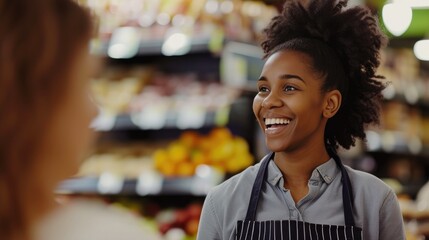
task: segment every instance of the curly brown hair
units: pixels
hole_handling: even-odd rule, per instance
[[[285,50],[293,50],[305,53],[313,60],[312,66],[315,71],[325,78],[322,87],[322,91],[337,89],[341,92],[343,98],[341,107],[335,116],[328,120],[325,130],[325,139],[327,144],[335,148],[341,146],[347,149],[355,145],[355,138],[366,139],[364,128],[369,124],[379,123],[379,113],[382,96],[381,92],[386,87],[380,80],[385,78],[375,73],[380,63],[379,49],[387,43],[386,38],[379,28],[377,18],[373,16],[369,9],[359,6],[346,9],[347,0],[325,0],[321,1],[311,0],[306,4],[298,0],[288,0],[284,5],[283,11],[277,16],[273,18],[265,30],[265,38],[261,45],[267,57],[278,51]]]

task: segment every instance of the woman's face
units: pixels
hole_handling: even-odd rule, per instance
[[[264,133],[267,146],[272,152],[288,152],[308,146],[310,147],[315,144],[323,144],[324,134],[324,130],[327,119],[323,116],[323,112],[326,107],[326,103],[325,94],[322,93],[321,88],[323,81],[311,68],[311,60],[308,55],[297,51],[283,50],[272,55],[267,59],[257,84],[258,92],[254,99],[253,108],[254,113]]]
[[[45,180],[53,184],[62,179],[71,176],[77,172],[81,162],[89,152],[90,148],[95,137],[94,131],[89,128],[92,119],[97,115],[95,104],[91,101],[89,80],[95,72],[97,63],[94,58],[90,55],[85,47],[76,52],[76,56],[69,69],[70,73],[64,76],[64,79],[58,79],[66,82],[64,91],[65,95],[61,96],[57,105],[59,109],[54,109],[47,133],[42,139],[46,139],[43,144],[42,154],[45,164],[40,166],[50,179]]]

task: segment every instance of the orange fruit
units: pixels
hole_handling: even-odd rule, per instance
[[[191,161],[195,166],[202,164],[208,164],[208,160],[204,153],[200,150],[196,150],[192,152],[191,157]]]
[[[191,163],[187,162],[186,162],[179,164],[177,167],[177,174],[180,176],[193,176],[195,172],[195,165]]]
[[[189,148],[195,148],[198,144],[201,137],[200,136],[197,132],[191,131],[186,131],[180,136],[179,141],[183,144]]]
[[[176,166],[174,164],[168,163],[167,162],[165,163],[158,168],[159,172],[168,177],[172,177],[177,175]]]
[[[155,151],[153,155],[153,158],[155,162],[155,168],[159,169],[161,166],[167,163],[168,163],[168,154],[166,150],[162,149],[159,149]]]
[[[229,129],[227,128],[215,128],[210,132],[209,136],[213,141],[217,143],[221,143],[226,141],[232,138],[233,137]]]
[[[240,137],[235,137],[234,140],[234,144],[235,152],[238,153],[248,153],[249,151],[249,147],[247,141]]]
[[[188,148],[184,145],[177,142],[173,142],[175,143],[170,144],[167,150],[168,152],[168,156],[169,160],[173,163],[180,163],[185,162],[189,160],[189,152]]]

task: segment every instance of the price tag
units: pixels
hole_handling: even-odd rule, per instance
[[[110,39],[108,50],[108,56],[112,58],[119,59],[124,59],[134,57],[138,53],[140,44],[140,37],[137,28],[131,27],[122,27],[116,29],[112,34],[111,41]]]
[[[106,111],[102,110],[101,110],[98,115],[91,123],[90,128],[91,128],[97,131],[108,131],[112,130],[115,124],[116,120],[116,115],[107,113]]]
[[[208,193],[211,189],[222,182],[225,178],[224,174],[217,170],[209,166],[205,165],[199,165],[196,170],[196,174],[193,180],[193,184],[191,186],[191,192],[196,195],[204,195]]]
[[[131,115],[131,120],[134,124],[142,129],[160,129],[164,127],[166,125],[167,117],[168,112],[166,107],[161,105],[153,105],[151,106],[146,106],[141,112],[133,113]]]
[[[136,193],[142,196],[152,194],[158,194],[162,191],[163,181],[163,177],[155,172],[151,171],[146,171],[139,176],[136,187]]]
[[[98,187],[98,192],[102,194],[116,194],[120,192],[122,190],[124,182],[124,178],[121,176],[107,172],[106,172],[101,175],[100,175],[98,184],[97,189]]]

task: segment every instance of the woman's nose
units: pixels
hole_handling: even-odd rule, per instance
[[[281,107],[283,105],[283,101],[282,100],[276,93],[270,92],[270,93],[262,102],[262,107],[267,108]]]

